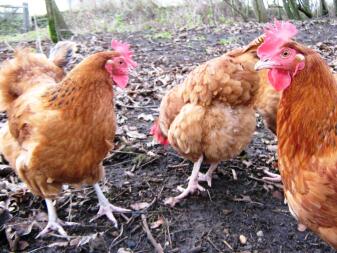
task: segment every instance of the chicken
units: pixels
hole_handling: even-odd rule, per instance
[[[193,170],[187,187],[180,195],[166,199],[165,203],[173,206],[188,195],[198,190],[203,191],[203,187],[199,185],[198,181],[207,181],[211,187],[211,177],[217,166],[223,160],[230,159],[238,155],[250,142],[255,129],[256,123],[254,104],[259,85],[259,78],[253,67],[256,62],[244,61],[229,54],[211,60],[199,66],[193,70],[182,84],[174,87],[164,96],[161,103],[159,117],[152,127],[150,132],[160,144],[169,144],[185,158],[194,162]],[[210,167],[205,175],[198,172],[203,161],[210,163]],[[235,55],[246,52],[249,48],[238,50]],[[256,57],[256,53],[252,52],[252,57]]]
[[[93,185],[99,201],[100,207],[97,217],[105,215],[117,226],[117,222],[112,212],[128,212],[129,210],[111,205],[104,196],[99,186],[98,182],[104,175],[102,160],[112,147],[116,126],[114,107],[114,101],[113,84],[123,88],[128,84],[128,69],[135,67],[136,63],[132,61],[132,54],[127,45],[113,40],[112,45],[115,51],[100,52],[87,57],[62,79],[61,71],[55,71],[56,67],[43,56],[29,53],[25,50],[17,53],[14,59],[4,64],[0,72],[0,94],[2,108],[7,111],[8,120],[1,130],[0,135],[0,150],[22,181],[24,181],[33,193],[45,199],[48,211],[48,224],[37,237],[47,234],[50,230],[54,230],[63,236],[68,236],[59,221],[52,201],[59,193],[63,184],[86,184]],[[55,61],[58,59],[53,52]]]
[[[279,167],[290,212],[303,224],[316,233],[333,247],[337,249],[337,147],[337,110],[336,106],[337,98],[337,82],[326,63],[317,52],[291,40],[297,33],[296,27],[290,23],[276,21],[275,26],[269,25],[266,29],[266,40],[258,49],[259,62],[255,66],[257,70],[264,69],[269,69],[268,77],[271,84],[277,91],[283,91],[277,114],[277,130]]]

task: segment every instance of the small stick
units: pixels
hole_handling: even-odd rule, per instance
[[[248,177],[259,182],[261,182],[272,185],[280,189],[283,189],[283,186],[279,184],[265,180],[257,178],[253,176],[250,176]]]
[[[4,42],[8,48],[9,49],[13,51],[14,53],[15,51],[15,49],[9,44],[7,40],[4,41]]]
[[[169,246],[170,245],[172,248],[172,242],[170,234],[170,229],[169,224],[166,218],[163,216],[164,222],[165,222],[168,235]]]
[[[181,163],[183,164],[170,165],[166,166],[171,169],[175,168],[179,168],[191,166],[187,163]]]
[[[238,180],[236,171],[234,170],[236,169],[231,169],[233,176],[233,178],[236,182]]]
[[[123,236],[124,228],[122,223],[121,228],[121,230],[119,234],[111,243],[109,247],[109,252],[113,246],[115,246],[114,242],[115,243],[120,237],[121,239],[122,234]]]
[[[161,245],[157,243],[152,234],[149,228],[147,223],[146,216],[143,214],[141,214],[142,224],[143,222],[143,227],[146,233],[148,239],[151,243],[155,249],[156,252],[159,253],[164,253],[163,249]]]
[[[37,24],[36,16],[34,15],[33,17],[34,25],[36,32],[36,44],[41,54],[42,53],[43,55],[43,48],[42,50],[41,40],[39,32],[39,28]]]
[[[223,242],[227,247],[233,251],[233,249],[231,245],[225,240],[223,240]]]

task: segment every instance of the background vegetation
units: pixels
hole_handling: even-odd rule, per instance
[[[177,6],[163,7],[154,0],[143,0],[121,1],[112,0],[98,1],[100,4],[88,5],[83,5],[78,8],[65,11],[60,14],[54,0],[45,0],[48,12],[47,16],[36,17],[39,33],[44,39],[48,34],[47,24],[51,24],[49,30],[53,41],[74,34],[97,32],[119,32],[145,30],[158,30],[157,38],[171,38],[171,33],[167,30],[171,28],[175,29],[188,28],[204,25],[212,26],[227,23],[242,21],[256,20],[260,22],[266,22],[275,17],[279,19],[290,19],[303,20],[317,18],[335,18],[337,15],[337,0],[270,0],[266,1],[262,0],[210,0],[202,1],[186,0]],[[23,15],[19,13],[15,13],[11,15],[6,14],[6,10],[1,13],[1,0],[0,2],[0,34],[2,40],[18,40],[23,38],[32,39],[37,36],[35,32],[31,32],[26,34],[22,34],[22,23]],[[32,16],[31,23],[31,30],[35,31],[36,27]]]

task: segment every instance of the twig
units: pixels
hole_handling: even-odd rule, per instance
[[[166,225],[168,236],[169,244],[172,248],[172,242],[170,234],[170,229],[169,224],[166,218],[163,216],[164,221]]]
[[[40,247],[27,252],[27,253],[31,253],[39,251],[43,249],[48,248],[48,246],[42,246],[44,247]]]
[[[203,247],[199,246],[197,247],[195,247],[189,250],[187,253],[198,253],[203,251],[205,249]]]
[[[157,243],[152,234],[149,228],[147,223],[146,216],[143,214],[141,214],[142,224],[143,222],[143,227],[146,233],[148,239],[151,243],[155,249],[155,252],[160,253],[164,253],[163,249],[161,245]]]
[[[191,166],[187,163],[183,163],[181,164],[182,163],[175,165],[169,165],[166,167],[172,169],[175,168],[179,168]]]
[[[213,246],[215,250],[219,252],[224,252],[220,250],[212,241],[209,237],[208,235],[207,237],[207,241]]]
[[[233,178],[236,182],[238,180],[236,171],[233,169],[231,169],[233,177]]]
[[[137,167],[136,169],[139,169],[157,160],[161,157],[158,156],[145,163]]]
[[[227,247],[233,251],[233,249],[231,245],[225,240],[223,240],[223,242]]]
[[[249,178],[259,182],[261,182],[272,185],[280,189],[283,189],[283,186],[279,184],[265,180],[257,178],[253,176],[249,176]]]
[[[43,49],[42,48],[40,35],[39,30],[37,23],[36,17],[35,15],[33,16],[35,31],[36,29],[36,44],[39,49],[40,53],[43,53]]]
[[[109,252],[114,245],[115,247],[114,243],[122,236],[124,231],[124,227],[122,223],[121,227],[121,231],[117,237],[112,241],[109,247]]]
[[[247,16],[238,9],[232,4],[227,0],[223,0],[224,2],[234,10],[234,12],[238,13],[243,19],[246,23],[247,20]]]
[[[116,246],[128,238],[128,236],[126,236],[124,237],[118,241],[116,241],[114,245],[113,246],[113,247]]]
[[[15,49],[8,43],[9,42],[5,40],[4,42],[8,48],[9,49],[13,51],[14,53]]]
[[[116,101],[116,105],[127,108],[135,109],[136,108],[143,108],[141,109],[146,108],[156,108],[159,106],[141,106],[133,105],[135,106],[127,105],[126,105],[119,101]]]

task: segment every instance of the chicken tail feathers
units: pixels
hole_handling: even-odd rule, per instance
[[[59,67],[63,68],[64,67],[68,64],[73,57],[75,52],[77,51],[77,44],[73,42],[69,41],[60,41],[52,48],[49,54],[49,60]]]

